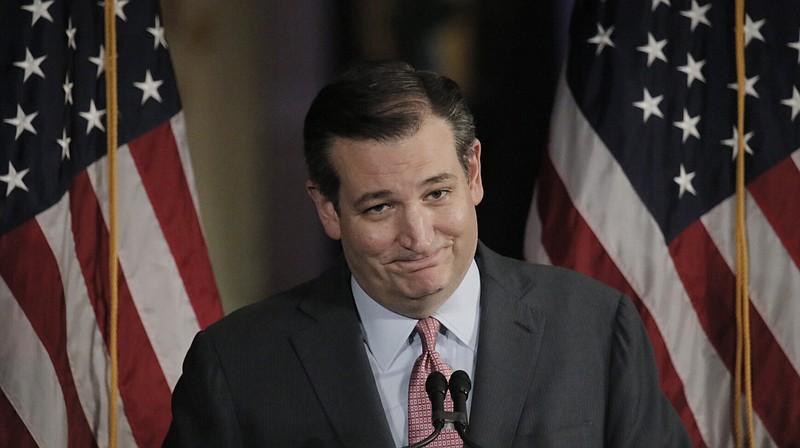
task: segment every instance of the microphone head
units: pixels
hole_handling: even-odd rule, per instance
[[[439,402],[443,403],[445,398],[448,386],[447,380],[441,372],[435,371],[427,377],[425,388],[430,400],[435,404]]]
[[[456,370],[451,376],[449,383],[449,389],[454,398],[458,394],[463,394],[466,399],[471,389],[471,381],[468,375],[465,371],[461,370]]]

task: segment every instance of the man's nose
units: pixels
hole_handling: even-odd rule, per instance
[[[420,205],[413,205],[404,207],[399,224],[399,231],[398,238],[401,246],[418,254],[426,254],[430,251],[434,241],[434,231],[432,222],[431,211]]]

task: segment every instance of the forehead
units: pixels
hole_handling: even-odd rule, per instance
[[[456,151],[454,135],[451,126],[444,119],[434,116],[430,116],[425,119],[417,132],[406,138],[382,142],[371,140],[335,139],[331,149],[331,159],[340,178],[342,190],[354,187],[369,188],[371,184],[419,182],[429,177],[444,174],[458,175],[462,172]]]

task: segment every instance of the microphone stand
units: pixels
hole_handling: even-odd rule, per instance
[[[403,448],[423,448],[435,440],[444,428],[446,422],[452,423],[455,429],[465,446],[475,448],[481,448],[481,446],[473,442],[466,432],[468,425],[468,419],[466,409],[466,403],[468,394],[471,389],[471,382],[467,373],[461,370],[452,373],[449,385],[444,375],[439,372],[432,372],[426,382],[426,390],[432,405],[432,422],[435,429],[429,436],[415,444],[411,444]],[[443,403],[449,386],[454,406],[454,412],[444,411]]]
[[[464,443],[465,448],[466,447],[477,448],[483,448],[478,444],[471,439],[466,433],[466,428],[460,429],[456,428],[456,430]]]
[[[459,412],[441,412],[441,418],[434,421],[434,431],[426,438],[414,444],[411,444],[403,448],[422,448],[433,442],[439,435],[443,429],[446,422],[453,423],[455,429],[464,444],[465,447],[478,448],[483,448],[473,440],[466,432],[467,426],[466,422],[467,418],[465,413]]]
[[[404,448],[419,448],[424,447],[431,443],[438,437],[442,430],[444,426],[444,422],[441,422],[437,425],[435,425],[434,430],[429,436],[422,440],[414,444],[409,445]]]

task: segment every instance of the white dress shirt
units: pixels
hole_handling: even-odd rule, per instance
[[[407,411],[409,379],[415,361],[422,352],[420,338],[414,331],[417,321],[389,310],[370,298],[352,277],[351,286],[365,336],[364,343],[386,416],[397,446],[408,445]],[[474,259],[464,279],[454,293],[433,316],[441,322],[442,326],[437,340],[436,349],[442,358],[454,371],[463,370],[473,379],[474,373],[478,336],[479,319],[480,275]],[[471,394],[467,403],[469,411],[471,404]]]

